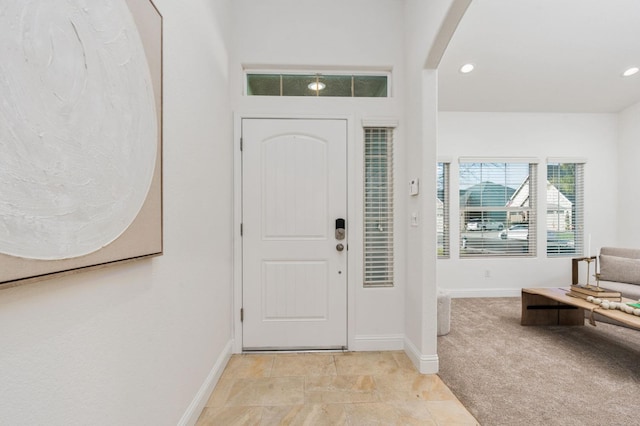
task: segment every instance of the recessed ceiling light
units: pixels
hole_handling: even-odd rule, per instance
[[[631,76],[639,72],[640,70],[640,68],[636,67],[630,67],[624,71],[622,75],[625,77]]]
[[[308,85],[308,88],[314,91],[316,91],[323,90],[326,86],[324,83],[320,82],[313,82]]]
[[[469,73],[473,71],[475,67],[475,65],[471,63],[466,63],[468,64],[464,64],[459,70],[460,72],[464,74]]]

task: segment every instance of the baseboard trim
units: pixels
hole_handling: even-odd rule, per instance
[[[204,382],[200,388],[189,406],[178,423],[179,426],[191,426],[195,425],[210,396],[219,380],[232,354],[233,341],[231,339],[222,351]]]
[[[406,338],[404,341],[404,348],[405,352],[421,374],[436,374],[439,369],[439,359],[437,353],[430,355],[425,355],[421,354],[417,347],[413,343]]]
[[[404,335],[400,334],[396,334],[392,335],[363,335],[355,336],[354,341],[354,347],[349,349],[353,351],[377,351],[400,350],[404,350]]]
[[[512,288],[486,288],[484,289],[445,289],[451,296],[453,298],[472,298],[495,297],[521,297],[521,289],[519,288],[516,289]]]

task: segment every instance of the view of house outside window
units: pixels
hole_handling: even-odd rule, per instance
[[[528,160],[503,162],[497,161],[475,162],[461,159],[459,166],[460,232],[460,257],[495,256],[536,256],[536,181],[537,164]]]

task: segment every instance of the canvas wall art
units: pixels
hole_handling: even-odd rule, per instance
[[[14,0],[4,3],[0,12],[0,120],[0,286],[8,286],[53,275],[162,254],[162,17],[150,0],[115,0],[96,2],[61,0],[41,0],[26,2]]]

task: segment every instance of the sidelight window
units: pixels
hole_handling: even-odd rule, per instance
[[[393,207],[394,203],[393,156],[393,128],[365,128],[364,155],[364,287],[381,287],[394,285],[394,220]]]

